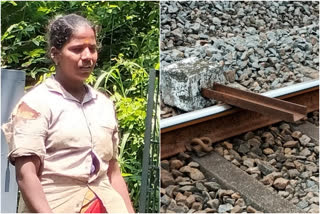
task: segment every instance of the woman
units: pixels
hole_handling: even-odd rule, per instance
[[[97,61],[96,31],[92,24],[84,18],[75,14],[71,14],[54,19],[49,26],[49,49],[51,57],[56,66],[56,74],[26,94],[14,109],[9,122],[3,126],[9,147],[9,153],[8,157],[11,163],[15,165],[17,182],[26,206],[22,211],[27,212],[42,212],[46,213],[55,212],[73,213],[77,212],[88,213],[115,212],[119,213],[134,212],[125,183],[116,160],[117,153],[118,135],[117,125],[113,103],[105,96],[84,83],[92,71]]]

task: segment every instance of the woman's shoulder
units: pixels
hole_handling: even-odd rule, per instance
[[[104,103],[108,105],[112,105],[113,107],[114,103],[110,96],[107,92],[105,92],[95,89],[91,87],[90,87],[94,92],[97,96],[97,100]]]
[[[31,108],[39,111],[43,111],[48,110],[48,101],[47,103],[48,95],[48,91],[44,85],[43,83],[39,85],[34,87],[25,93],[19,101],[17,105],[18,106],[22,103],[26,104]]]
[[[42,83],[36,86],[35,86],[25,93],[23,97],[25,99],[30,99],[35,101],[40,101],[47,98],[48,92],[49,92],[47,88],[44,83]]]

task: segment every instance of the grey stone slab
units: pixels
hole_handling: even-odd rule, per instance
[[[224,84],[226,80],[224,75],[222,69],[217,62],[212,62],[194,57],[191,57],[169,65],[161,69],[161,78],[160,83],[161,87],[161,95],[163,100],[165,104],[176,107],[185,111],[191,111],[199,109],[212,105],[216,101],[211,101],[201,96],[201,88],[205,88],[212,87],[213,82],[216,82]]]
[[[268,189],[262,184],[258,181],[228,161],[218,154],[213,151],[211,154],[201,158],[196,157],[192,157],[194,161],[199,163],[203,171],[207,174],[207,178],[214,177],[224,188],[231,189],[240,193],[247,203],[259,210],[266,213],[304,213],[304,211],[300,209],[293,204],[279,196],[278,194],[274,193]]]

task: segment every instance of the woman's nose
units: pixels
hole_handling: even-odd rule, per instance
[[[81,59],[84,60],[91,60],[92,58],[92,54],[89,49],[88,47],[86,48],[85,48],[81,54]]]

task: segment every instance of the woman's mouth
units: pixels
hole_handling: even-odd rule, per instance
[[[83,66],[79,67],[82,72],[91,72],[92,70],[92,66]]]

